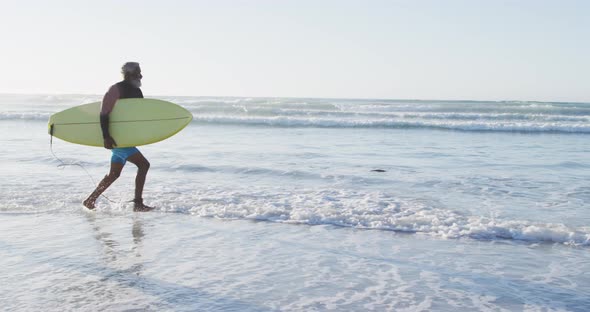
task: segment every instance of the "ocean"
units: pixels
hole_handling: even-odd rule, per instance
[[[4,148],[0,156],[0,281],[0,301],[5,310],[219,311],[590,311],[590,103],[502,102],[457,101],[149,96],[177,103],[194,113],[193,123],[172,138],[139,148],[151,164],[144,192],[145,203],[157,207],[150,213],[132,213],[135,167],[129,163],[118,180],[101,196],[93,213],[80,205],[108,170],[110,150],[67,143],[47,135],[48,116],[69,107],[101,100],[99,95],[4,95],[0,95],[0,142]]]

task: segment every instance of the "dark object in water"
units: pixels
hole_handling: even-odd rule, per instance
[[[386,170],[380,169],[373,169],[375,170],[371,170],[371,172],[386,172]]]

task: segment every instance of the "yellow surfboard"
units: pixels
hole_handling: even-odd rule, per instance
[[[110,115],[109,132],[116,142],[118,147],[127,147],[144,145],[154,143],[168,138],[177,133],[189,124],[193,117],[189,111],[178,105],[165,101],[154,99],[133,98],[134,99],[119,99]],[[48,130],[50,134],[65,141],[78,144],[100,147],[104,146],[99,117],[101,102],[97,102],[73,107],[54,114],[50,118],[48,124]]]

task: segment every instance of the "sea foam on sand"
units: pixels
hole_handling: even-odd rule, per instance
[[[357,311],[439,311],[508,309],[513,310],[550,308],[582,311],[589,306],[590,281],[583,282],[571,274],[584,265],[566,254],[586,251],[554,245],[527,245],[512,241],[421,239],[415,235],[383,231],[371,231],[329,226],[290,225],[242,220],[220,220],[183,214],[88,211],[81,209],[66,213],[1,214],[0,263],[0,300],[5,310],[84,311],[110,310],[185,311],[299,311],[322,310]],[[522,267],[523,259],[528,259],[530,266]],[[507,259],[502,253],[509,253],[513,256]]]

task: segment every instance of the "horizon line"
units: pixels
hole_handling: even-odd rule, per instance
[[[547,103],[580,104],[590,104],[590,100],[586,101],[568,101],[560,100],[556,101],[550,100],[533,100],[511,99],[496,100],[482,99],[450,99],[404,98],[390,98],[368,97],[335,97],[313,96],[260,96],[226,95],[181,95],[159,94],[154,94],[153,96],[191,97],[212,98],[251,98],[266,99],[270,98],[281,99],[307,99],[330,100],[360,100],[397,101],[408,101],[425,102],[429,101],[454,102],[510,102]],[[85,96],[102,96],[101,94],[93,93],[49,93],[35,92],[31,93],[13,92],[6,92],[0,91],[0,95],[25,95],[44,96],[59,95],[72,96],[76,95]]]

